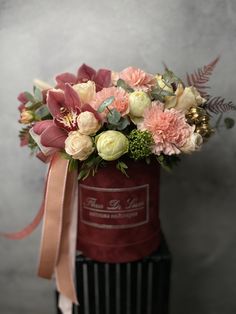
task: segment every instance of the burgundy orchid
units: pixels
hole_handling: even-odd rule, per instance
[[[70,131],[78,130],[77,122],[77,118],[80,113],[85,111],[89,111],[93,113],[98,120],[101,121],[100,115],[90,105],[86,104],[82,105],[78,95],[69,83],[65,83],[64,91],[56,89],[52,89],[48,91],[47,100],[48,109],[53,117],[53,120],[47,120],[36,122],[32,129],[35,139],[39,139],[41,146],[46,147],[52,147],[55,152],[55,148],[59,150],[64,148],[64,143]]]
[[[95,82],[97,92],[101,90],[106,87],[109,87],[111,83],[111,71],[106,69],[100,69],[97,71],[94,69],[90,67],[85,64],[83,64],[78,70],[76,75],[66,72],[56,76],[57,85],[56,87],[64,90],[66,82],[67,83],[71,84],[69,85],[74,85],[80,83],[84,83],[90,80]]]

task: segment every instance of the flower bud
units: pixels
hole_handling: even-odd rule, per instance
[[[32,122],[34,119],[34,113],[32,111],[28,110],[23,110],[20,115],[20,123],[24,124],[28,124]]]

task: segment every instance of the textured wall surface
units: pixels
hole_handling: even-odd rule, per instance
[[[222,57],[211,83],[213,93],[232,99],[236,104],[236,61],[236,0],[145,0],[96,1],[90,0],[47,1],[25,0],[0,0],[0,144],[0,230],[18,230],[33,218],[39,206],[42,196],[45,166],[35,159],[29,157],[29,150],[19,148],[17,135],[19,128],[16,96],[20,91],[30,89],[33,77],[49,80],[56,74],[67,70],[74,72],[83,61],[97,68],[104,67],[120,70],[128,65],[134,65],[151,72],[162,71],[163,60],[180,76],[208,62],[220,53]],[[223,130],[211,139],[201,152],[190,157],[186,157],[172,175],[162,173],[161,199],[161,215],[163,229],[173,256],[172,286],[171,293],[171,314],[231,314],[236,312],[235,294],[236,290],[236,166],[236,129],[228,131]],[[54,312],[53,283],[36,278],[36,271],[40,229],[30,237],[20,242],[13,242],[0,238],[0,312],[4,314],[48,314]]]

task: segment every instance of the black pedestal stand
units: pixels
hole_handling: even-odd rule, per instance
[[[159,249],[154,253],[139,261],[127,263],[114,264],[95,262],[79,254],[76,259],[76,278],[77,290],[80,306],[74,308],[73,314],[164,314],[168,314],[169,286],[170,280],[171,258],[168,248],[164,239],[162,239]]]

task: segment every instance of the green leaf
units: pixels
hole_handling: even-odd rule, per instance
[[[90,173],[90,169],[81,169],[79,172],[79,174],[77,178],[79,179],[77,180],[84,180],[88,177]]]
[[[166,84],[179,83],[181,83],[182,82],[180,78],[179,78],[171,71],[167,69],[164,73],[162,77],[162,78]]]
[[[71,158],[71,156],[65,152],[63,151],[61,152],[60,153],[61,157],[67,160],[70,160]]]
[[[42,101],[43,100],[43,96],[42,92],[38,87],[34,87],[34,96],[37,102],[38,101]]]
[[[112,109],[109,113],[107,117],[109,123],[115,125],[117,125],[118,124],[121,117],[121,115],[116,109]]]
[[[128,166],[123,162],[119,160],[118,161],[116,165],[116,168],[120,171],[128,178],[129,178],[128,173],[127,175],[126,169],[128,169]]]
[[[170,155],[172,156],[164,155],[163,154],[159,156],[156,156],[157,161],[159,162],[163,169],[167,171],[168,172],[172,172],[173,167],[180,161],[180,158],[176,155]]]
[[[30,93],[28,92],[24,92],[24,94],[28,101],[35,102],[34,96]]]
[[[113,96],[109,97],[106,99],[104,101],[99,107],[97,110],[99,113],[103,112],[108,106],[112,104],[115,98],[116,97]]]
[[[36,118],[40,119],[41,120],[49,115],[50,113],[48,109],[47,105],[44,105],[42,106],[35,111],[35,114]]]
[[[94,176],[98,170],[99,167],[103,161],[103,159],[99,156],[95,155],[91,155],[88,159],[83,162],[79,172],[78,179],[79,180],[84,180],[91,174]]]
[[[162,96],[175,96],[175,93],[165,90],[162,90],[161,93]]]
[[[30,108],[34,105],[33,104],[31,101],[28,101],[25,105],[25,107],[29,109]]]
[[[226,128],[229,129],[233,128],[235,124],[235,123],[234,119],[228,117],[224,119],[224,123]]]
[[[69,162],[69,166],[68,167],[69,171],[72,171],[77,169],[78,164],[78,160],[76,160],[72,158],[71,158]]]
[[[118,79],[117,83],[117,87],[120,87],[124,89],[125,91],[130,92],[128,93],[134,92],[134,88],[133,90],[124,80],[120,79]]]

